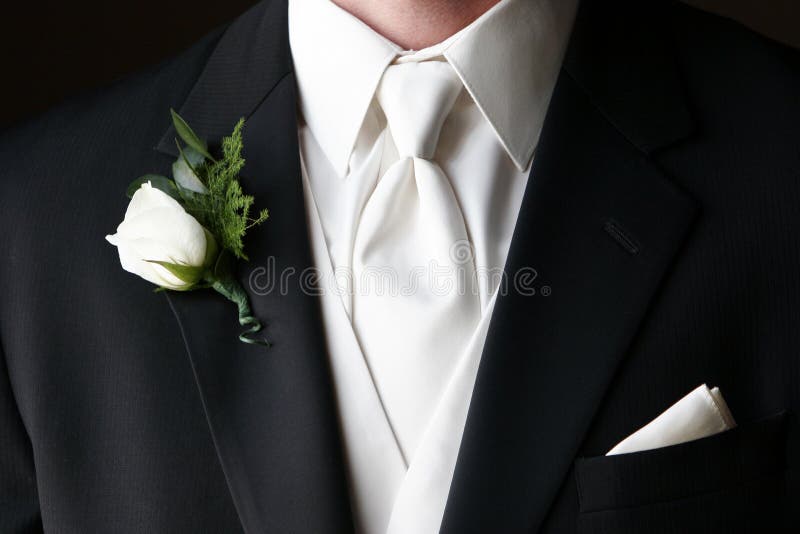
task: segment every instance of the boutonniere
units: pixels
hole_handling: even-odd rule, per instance
[[[234,274],[234,261],[247,260],[242,239],[249,229],[264,222],[269,217],[266,208],[251,218],[254,197],[244,194],[239,181],[239,175],[245,163],[242,157],[242,133],[244,118],[237,123],[231,135],[222,139],[222,153],[219,160],[212,156],[205,141],[201,140],[181,117],[172,109],[172,118],[175,129],[184,144],[177,140],[179,156],[172,167],[173,179],[153,174],[143,175],[128,186],[127,195],[131,199],[124,217],[115,234],[105,237],[111,244],[117,247],[122,268],[158,286],[156,291],[182,291],[212,289],[237,305],[240,324],[248,329],[239,336],[241,342],[267,345],[266,341],[254,336],[263,327],[251,311],[247,295]]]

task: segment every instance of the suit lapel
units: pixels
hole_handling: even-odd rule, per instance
[[[568,56],[553,97],[537,151],[506,267],[511,282],[509,293],[498,300],[483,353],[441,531],[447,534],[490,532],[519,533],[538,532],[612,378],[691,227],[696,211],[695,203],[667,179],[646,154],[687,135],[692,122],[681,98],[671,91],[676,87],[675,68],[648,48],[637,49],[636,58],[613,47],[615,32],[634,40],[625,50],[643,43],[625,29],[610,24],[600,36],[592,33],[607,20],[585,13],[577,20]],[[513,276],[532,268],[537,272],[536,287],[549,286],[551,295],[526,296]],[[657,65],[641,69],[634,64],[642,58]]]
[[[248,233],[246,245],[250,261],[240,265],[240,280],[249,293],[254,314],[264,322],[272,346],[269,350],[239,343],[235,306],[211,291],[168,294],[169,302],[181,327],[216,449],[245,532],[352,532],[352,524],[334,402],[317,299],[308,290],[307,268],[312,267],[297,146],[295,82],[288,52],[285,2],[261,3],[228,28],[180,112],[213,145],[232,128],[238,118],[246,115],[243,189],[256,197],[256,205],[270,209],[270,220]],[[174,155],[174,131],[166,132],[157,149]]]

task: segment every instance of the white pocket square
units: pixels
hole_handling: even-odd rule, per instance
[[[626,438],[610,450],[606,455],[615,455],[642,451],[670,446],[714,435],[736,427],[733,417],[718,388],[709,389],[704,383],[684,397],[648,424]]]

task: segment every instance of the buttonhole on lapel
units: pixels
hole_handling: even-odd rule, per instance
[[[636,255],[640,250],[640,246],[636,239],[619,223],[612,219],[607,219],[604,224],[604,230],[623,248],[631,255]]]

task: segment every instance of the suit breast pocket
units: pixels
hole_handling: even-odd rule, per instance
[[[784,526],[787,507],[785,481],[786,433],[787,415],[781,414],[710,437],[670,447],[622,455],[581,458],[576,461],[575,468],[580,504],[578,531],[582,534],[613,534],[636,533],[659,534],[704,534],[769,533],[788,532]]]

